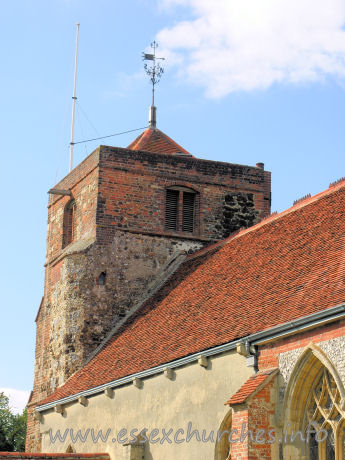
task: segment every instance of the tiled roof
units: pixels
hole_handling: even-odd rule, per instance
[[[6,452],[0,452],[0,459],[23,460],[86,460],[110,460],[109,454],[105,453],[82,454],[80,453],[36,453]]]
[[[245,403],[249,397],[253,395],[259,390],[265,386],[268,382],[279,370],[275,368],[276,369],[271,369],[263,371],[259,371],[258,373],[250,377],[234,395],[225,404],[232,406],[234,405],[241,404]]]
[[[140,371],[231,341],[334,306],[345,301],[345,187],[343,183],[306,200],[279,214],[271,216],[262,222],[233,236],[200,253],[189,256],[176,272],[170,277],[159,291],[117,332],[91,361],[46,399],[42,403],[54,401]]]
[[[133,141],[128,147],[128,149],[145,151],[153,153],[172,154],[183,154],[192,157],[192,155],[182,147],[164,133],[156,128],[154,129],[148,128]]]

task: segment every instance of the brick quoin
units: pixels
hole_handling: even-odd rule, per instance
[[[259,442],[262,439],[268,439],[268,432],[273,429],[273,419],[275,411],[275,407],[274,398],[272,398],[272,392],[274,388],[275,381],[272,379],[246,403],[241,405],[234,405],[233,409],[232,430],[237,429],[239,433],[233,436],[234,439],[240,439],[243,424],[245,423],[245,432],[252,430],[254,440],[248,435],[243,442],[239,442],[232,444],[231,451],[231,458],[243,460],[262,460],[275,458],[272,454],[272,444],[256,442],[256,436],[259,430],[264,430],[264,434],[258,438]]]

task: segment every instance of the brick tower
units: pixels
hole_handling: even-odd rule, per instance
[[[34,385],[29,404],[27,450],[32,452],[40,451],[39,427],[33,416],[35,405],[50,393],[83,365],[112,330],[125,322],[126,318],[153,292],[164,282],[183,256],[221,239],[240,228],[252,225],[270,213],[270,172],[264,171],[263,164],[259,163],[254,167],[197,159],[158,129],[152,125],[126,148],[100,146],[51,190],[48,207],[48,224],[44,295],[36,318],[37,328]]]

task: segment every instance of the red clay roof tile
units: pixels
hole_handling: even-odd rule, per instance
[[[172,154],[183,154],[192,157],[192,155],[163,132],[156,128],[154,129],[148,128],[135,139],[128,147],[128,149],[145,151],[153,153]]]
[[[60,399],[134,373],[213,347],[334,306],[345,301],[345,187],[343,183],[285,211],[231,237],[207,251],[188,257],[154,297],[148,300],[143,306],[88,364],[41,403],[46,403]]]
[[[272,369],[261,371],[254,375],[250,377],[234,395],[224,404],[232,406],[245,403],[248,399],[251,396],[260,389],[264,387],[268,382],[274,374],[278,372],[278,368]]]

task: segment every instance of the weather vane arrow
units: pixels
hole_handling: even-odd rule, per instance
[[[145,63],[144,66],[146,73],[149,77],[152,85],[152,104],[150,108],[149,119],[149,124],[150,128],[156,128],[156,108],[154,104],[155,91],[155,87],[159,82],[164,71],[163,67],[161,65],[158,61],[161,60],[165,60],[165,58],[156,56],[156,49],[158,48],[158,44],[155,40],[151,45],[152,50],[153,48],[153,53],[147,53],[143,52],[142,55],[144,61],[153,61],[152,65]]]

